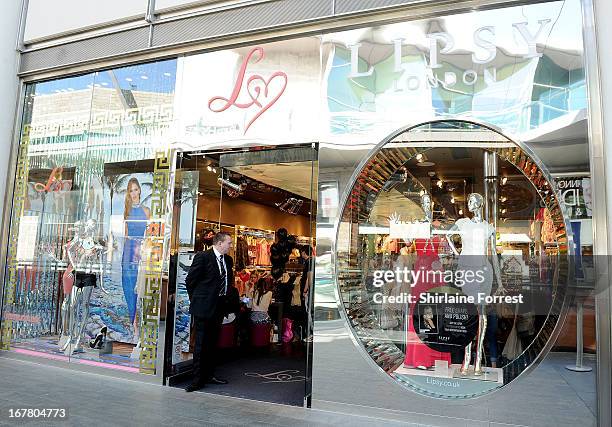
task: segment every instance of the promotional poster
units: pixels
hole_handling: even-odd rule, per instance
[[[91,300],[91,315],[86,328],[87,333],[91,338],[104,326],[108,327],[109,337],[116,342],[137,343],[140,317],[140,305],[139,296],[143,291],[144,277],[139,281],[139,273],[142,257],[141,248],[150,215],[150,200],[152,189],[153,173],[135,173],[133,174],[107,175],[102,178],[103,210],[102,232],[106,239],[106,245],[108,249],[104,285],[108,295],[96,288]]]

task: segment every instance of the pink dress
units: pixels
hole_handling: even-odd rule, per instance
[[[404,365],[408,367],[416,367],[423,366],[428,368],[434,366],[436,360],[444,360],[451,364],[451,357],[450,353],[445,353],[434,350],[423,344],[416,333],[413,323],[413,315],[416,303],[416,301],[410,308],[408,319],[408,329],[406,343],[406,352]],[[416,239],[415,242],[417,257],[414,267],[414,271],[423,270],[432,270],[432,263],[439,261],[437,253],[440,245],[440,237],[435,237],[431,239]],[[442,281],[434,281],[421,280],[416,283],[411,292],[414,295],[420,296],[420,294],[437,287],[444,286]]]
[[[271,265],[270,252],[270,245],[268,241],[264,239],[257,244],[257,250],[256,265]]]

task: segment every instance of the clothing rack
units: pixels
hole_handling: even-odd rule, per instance
[[[236,225],[235,228],[235,241],[234,241],[236,257],[234,260],[236,267],[243,265],[246,267],[269,267],[269,248],[275,240],[275,234],[272,230],[259,229]],[[240,245],[241,240],[248,241],[248,255],[243,241]],[[261,248],[263,252],[259,252]],[[267,255],[263,256],[264,253]]]

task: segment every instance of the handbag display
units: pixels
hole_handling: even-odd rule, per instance
[[[392,329],[398,326],[399,322],[398,318],[394,316],[393,310],[387,307],[382,312],[380,318],[380,327],[383,329]]]
[[[535,319],[535,315],[533,311],[520,314],[516,322],[516,329],[519,334],[531,335],[535,335],[535,327],[534,323]]]
[[[522,344],[518,336],[517,329],[517,319],[518,303],[515,312],[514,320],[512,328],[502,351],[502,356],[510,360],[513,360],[519,356],[523,351]]]

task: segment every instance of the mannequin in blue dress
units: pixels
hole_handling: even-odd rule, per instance
[[[122,259],[122,285],[124,294],[128,309],[130,320],[134,326],[134,336],[138,335],[138,328],[136,324],[136,320],[137,300],[138,296],[135,291],[138,274],[139,261],[141,256],[140,251],[150,216],[150,209],[141,205],[141,187],[139,181],[134,177],[129,180],[126,193],[124,214],[125,228],[124,232],[125,240]]]

